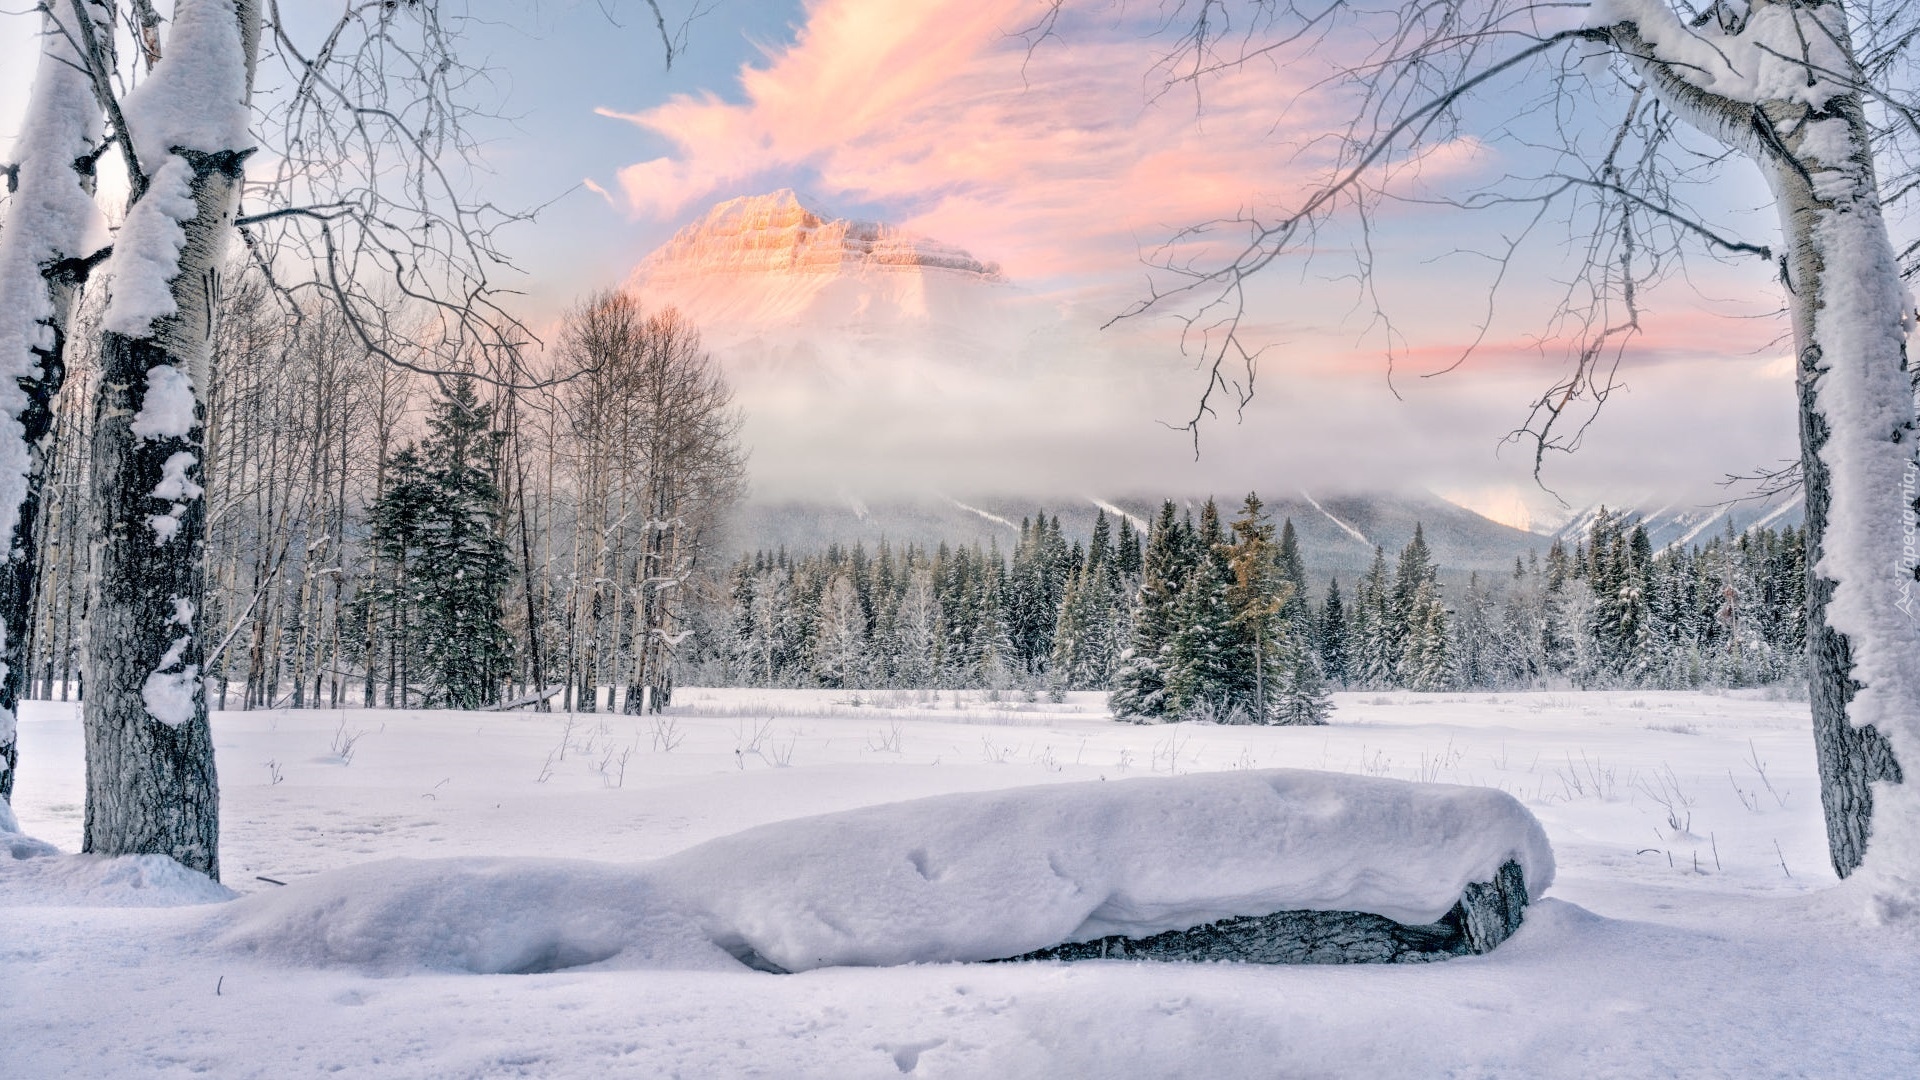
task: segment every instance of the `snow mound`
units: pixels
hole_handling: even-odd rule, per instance
[[[49,844],[16,833],[0,832],[0,907],[165,907],[216,903],[232,899],[235,894],[197,871],[189,870],[168,856],[154,854],[125,856],[65,855]]]
[[[511,858],[466,858],[439,860],[394,859],[345,868],[239,900],[216,918],[216,938],[222,945],[299,966],[345,966],[389,972],[415,970],[518,974],[548,972],[617,960],[617,967],[738,970],[735,961],[708,941],[694,922],[660,901],[643,868],[570,860]]]
[[[1452,908],[1469,882],[1492,880],[1505,861],[1518,860],[1535,899],[1552,882],[1554,859],[1540,824],[1515,800],[1501,791],[1293,770],[1041,786],[927,798],[763,825],[637,867],[542,859],[391,860],[336,871],[241,900],[217,916],[216,937],[226,946],[296,964],[501,973],[543,972],[590,965],[711,969],[748,965],[791,972],[831,966],[992,960],[1112,934],[1142,936],[1243,916],[1304,909],[1369,912],[1412,924],[1436,922]]]
[[[791,972],[825,966],[987,960],[1114,934],[1140,936],[1284,910],[1362,911],[1410,924],[1434,923],[1452,908],[1469,882],[1490,881],[1508,859],[1519,861],[1534,899],[1554,877],[1551,850],[1541,825],[1516,799],[1495,789],[1425,784],[1296,769],[1058,785],[935,797],[771,824],[707,842],[653,864],[650,876],[704,916],[713,939],[737,955],[754,955]]]

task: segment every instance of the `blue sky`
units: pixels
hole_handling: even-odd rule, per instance
[[[492,68],[494,107],[511,119],[483,124],[486,196],[507,207],[551,206],[503,239],[522,270],[523,311],[537,326],[592,289],[618,283],[658,243],[717,200],[790,186],[822,212],[885,219],[999,262],[1019,285],[1115,310],[1140,295],[1146,278],[1140,258],[1177,227],[1253,206],[1285,205],[1315,169],[1300,147],[1338,118],[1337,103],[1294,95],[1303,76],[1284,65],[1258,65],[1210,86],[1203,110],[1184,97],[1154,98],[1149,71],[1157,49],[1133,7],[1076,2],[1068,32],[1029,57],[1016,32],[1030,20],[1037,0],[719,0],[685,29],[685,51],[669,70],[644,7],[605,0],[550,0],[530,5],[468,3],[468,56]],[[1666,289],[1652,300],[1647,336],[1627,372],[1630,387],[1564,475],[1585,487],[1708,486],[1724,471],[1749,468],[1792,452],[1791,385],[1770,342],[1779,328],[1763,316],[1779,303],[1764,269],[1699,268],[1698,289]],[[1378,340],[1337,260],[1273,271],[1259,283],[1254,321],[1284,345],[1285,364],[1265,376],[1277,404],[1289,370],[1345,385],[1355,439],[1406,439],[1410,449],[1453,441],[1463,489],[1525,487],[1525,469],[1493,448],[1554,371],[1534,340],[1565,261],[1552,238],[1526,262],[1479,361],[1445,380],[1400,380],[1397,399],[1384,380]],[[1399,207],[1375,242],[1392,271],[1381,280],[1418,365],[1441,366],[1472,336],[1487,266],[1454,253],[1500,234],[1501,219]],[[0,15],[0,152],[23,102],[35,21]],[[1501,145],[1467,137],[1441,146],[1421,164],[1422,184],[1467,183],[1511,166]],[[1762,191],[1737,176],[1724,203],[1754,210],[1731,217],[1766,242],[1772,230]],[[1285,423],[1256,405],[1253,423]],[[687,4],[664,0],[677,23]]]

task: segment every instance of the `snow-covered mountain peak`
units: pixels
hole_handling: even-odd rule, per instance
[[[684,227],[643,262],[638,274],[655,287],[710,277],[737,278],[746,275],[825,275],[941,271],[997,282],[1001,279],[998,264],[980,261],[961,248],[910,233],[886,223],[826,217],[804,206],[790,188],[765,194],[731,199],[713,206],[703,217]]]

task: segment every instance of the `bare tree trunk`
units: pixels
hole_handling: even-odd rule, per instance
[[[97,557],[87,667],[92,685],[84,706],[87,753],[87,790],[83,850],[105,854],[162,853],[218,879],[218,792],[201,665],[204,592],[205,503],[190,474],[202,465],[208,354],[222,261],[246,154],[240,146],[204,148],[170,147],[172,162],[147,161],[147,168],[191,167],[192,218],[178,223],[184,238],[168,288],[176,311],[148,321],[140,334],[110,315],[103,342],[93,444],[91,492]],[[170,47],[192,28],[200,51],[176,48],[163,64],[203,55],[244,63],[243,101],[203,103],[207,109],[246,108],[261,26],[254,0],[236,0],[224,16],[237,19],[239,57],[220,57],[221,33],[198,21],[222,17],[217,5],[176,6]],[[192,418],[184,420],[155,395],[168,393],[169,377],[187,381]]]
[[[29,647],[40,563],[36,533],[46,475],[45,441],[54,421],[55,398],[65,377],[65,350],[73,308],[85,270],[80,251],[93,216],[94,164],[102,107],[93,100],[77,27],[65,27],[49,8],[41,21],[42,52],[32,88],[25,131],[14,151],[21,156],[7,175],[14,209],[0,238],[0,380],[0,447],[0,550],[7,564],[0,572],[0,829],[11,825],[10,803],[18,757],[16,715],[30,676]],[[107,14],[90,5],[74,4],[75,14],[92,21]]]
[[[544,693],[546,686],[546,674],[541,650],[540,633],[541,627],[535,597],[537,577],[532,558],[527,508],[528,497],[523,466],[519,460],[519,447],[517,442],[514,449],[516,468],[521,479],[517,487],[520,544],[522,551],[522,581],[525,594],[527,626],[526,635],[529,656],[531,693]],[[543,696],[535,705],[536,711],[549,712],[549,703]]]

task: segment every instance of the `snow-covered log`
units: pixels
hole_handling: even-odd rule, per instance
[[[1522,908],[1552,883],[1554,859],[1540,824],[1518,801],[1498,790],[1292,770],[1061,784],[939,796],[775,823],[715,839],[649,864],[629,867],[526,859],[401,860],[349,868],[237,902],[224,917],[221,940],[246,951],[300,962],[394,969],[525,971],[606,961],[647,966],[740,962],[767,971],[1084,955],[1124,938],[1132,955],[1277,961],[1432,959],[1490,949],[1517,925]]]
[[[654,877],[702,913],[713,940],[751,962],[794,972],[821,966],[1005,959],[1064,944],[1121,936],[1133,939],[1279,912],[1359,912],[1412,926],[1438,923],[1454,909],[1470,884],[1497,881],[1503,865],[1517,863],[1534,898],[1551,883],[1554,863],[1542,828],[1518,801],[1498,790],[1407,782],[1301,770],[1273,770],[1060,785],[934,797],[764,826],[708,842],[655,864]]]
[[[1148,959],[1168,961],[1297,964],[1398,963],[1434,961],[1489,952],[1519,929],[1528,900],[1524,874],[1516,861],[1503,864],[1492,881],[1469,884],[1457,905],[1435,924],[1408,925],[1370,913],[1343,911],[1284,911],[1262,916],[1233,917],[1186,930],[1167,931],[1144,939],[1120,935],[1037,950],[1012,960]]]

